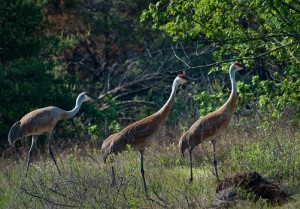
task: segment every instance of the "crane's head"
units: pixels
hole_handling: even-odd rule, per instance
[[[20,126],[21,122],[19,121],[15,123],[11,128],[8,135],[8,140],[11,146],[13,146],[18,139],[21,138],[20,130]]]
[[[190,80],[184,75],[186,74],[180,74],[175,78],[176,82],[177,80],[179,84],[182,85],[188,82]]]
[[[81,102],[90,101],[96,100],[98,99],[89,94],[85,92],[83,92],[79,94],[77,98],[77,100],[83,101]]]
[[[230,68],[231,69],[235,69],[233,70],[238,71],[244,69],[243,65],[240,63],[236,61],[234,63],[233,62]]]

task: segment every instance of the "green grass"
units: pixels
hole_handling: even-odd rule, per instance
[[[208,184],[214,184],[215,180],[211,179],[206,172],[199,169],[195,169],[196,178],[193,184],[188,184],[188,172],[183,168],[165,169],[153,167],[155,163],[150,163],[146,168],[146,178],[149,189],[148,195],[143,191],[142,180],[139,170],[139,162],[138,155],[121,164],[115,163],[117,179],[117,186],[111,187],[111,174],[110,166],[95,163],[87,158],[74,155],[68,155],[63,162],[59,160],[59,164],[63,166],[63,175],[60,177],[51,161],[43,163],[38,161],[30,167],[30,171],[26,179],[22,178],[25,173],[19,173],[19,167],[16,162],[10,166],[1,173],[1,191],[5,186],[7,190],[1,198],[1,207],[10,208],[28,207],[31,208],[42,208],[46,206],[91,208],[95,207],[100,208],[114,208],[123,207],[127,208],[171,207],[185,207],[188,205],[207,206],[206,200],[212,198],[213,191],[207,191],[207,188],[212,189]],[[128,157],[132,157],[133,153],[123,153],[121,160]]]
[[[100,151],[94,150],[82,150],[75,146],[67,155],[58,155],[58,164],[62,172],[61,177],[58,173],[54,164],[47,155],[43,155],[43,160],[37,159],[40,157],[35,157],[29,169],[28,177],[24,179],[25,173],[26,154],[20,161],[14,161],[7,159],[2,159],[0,177],[0,208],[211,208],[214,200],[217,182],[213,173],[211,144],[205,143],[197,148],[194,153],[194,182],[189,184],[189,166],[188,155],[183,160],[179,154],[175,143],[165,143],[164,147],[155,142],[145,153],[145,174],[148,187],[148,193],[143,192],[142,180],[140,172],[140,166],[139,153],[131,150],[114,157],[114,164],[116,172],[117,186],[111,186],[111,166],[103,164]],[[276,135],[272,134],[266,135],[261,131],[257,131],[251,135],[245,132],[240,132],[234,125],[229,133],[219,141],[217,148],[218,167],[221,179],[238,173],[256,170],[269,180],[278,184],[289,195],[290,203],[277,208],[299,208],[300,204],[300,133],[295,130],[292,134],[284,129],[277,128]],[[264,199],[254,202],[250,200],[244,200],[231,207],[234,208],[272,208]],[[279,150],[276,140],[280,143],[282,151]]]

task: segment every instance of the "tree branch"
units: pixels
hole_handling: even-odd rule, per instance
[[[174,49],[173,45],[171,45],[173,52],[175,57],[182,62],[189,68],[190,68],[189,64],[187,63],[177,55]]]
[[[292,52],[291,55],[291,57],[298,63],[300,63],[299,59],[294,56]],[[281,45],[282,46],[284,46],[284,44],[279,41],[275,38],[274,37],[274,41],[275,41]]]
[[[287,6],[289,9],[293,10],[298,13],[300,13],[300,10],[297,9],[291,5],[286,3],[287,2],[285,2],[281,0],[278,1],[283,5]]]
[[[109,91],[104,94],[99,95],[98,98],[99,99],[101,99],[108,95],[115,94],[130,87],[146,81],[155,80],[157,80],[160,76],[161,78],[161,73],[150,73],[152,74],[147,74],[140,78],[130,82],[128,82]]]
[[[121,101],[114,104],[117,106],[128,105],[143,104],[150,105],[154,106],[159,107],[158,104],[154,103],[155,102],[150,102],[139,100],[130,100],[126,101]],[[110,107],[110,105],[106,104],[106,105],[100,108],[100,110],[104,110]]]
[[[295,45],[300,43],[300,41],[298,41],[296,42],[284,45],[282,45],[278,47],[273,49],[260,54],[256,56],[248,57],[244,57],[239,59],[245,60],[248,60],[260,58],[265,56],[273,52],[290,46]],[[206,68],[216,66],[224,63],[233,62],[237,60],[235,59],[230,59],[222,61],[212,63],[205,65],[192,66],[186,69],[187,70],[189,70],[201,68]],[[179,70],[175,71],[170,72],[172,73],[177,73],[181,71],[182,70]]]

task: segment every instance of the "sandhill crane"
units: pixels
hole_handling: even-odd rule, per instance
[[[55,126],[58,121],[71,118],[75,116],[79,110],[83,102],[88,101],[94,100],[95,98],[85,92],[81,92],[78,96],[76,100],[76,104],[74,108],[70,111],[66,111],[54,106],[50,106],[34,110],[28,113],[19,121],[14,124],[11,128],[8,135],[8,139],[9,143],[13,146],[16,141],[21,138],[25,138],[28,136],[32,136],[32,141],[30,149],[28,155],[28,159],[26,169],[28,172],[29,165],[31,160],[33,147],[38,136],[45,133],[48,137],[49,149],[49,153],[55,164],[60,175],[61,174],[55,158],[53,154],[51,146],[51,142],[52,132]]]
[[[145,180],[143,164],[144,156],[144,152],[146,148],[151,142],[155,136],[158,132],[160,128],[166,120],[170,111],[172,105],[173,105],[177,88],[181,84],[185,84],[188,80],[184,74],[180,74],[173,80],[172,90],[169,98],[165,104],[160,110],[153,114],[143,119],[129,125],[119,132],[111,135],[104,141],[102,145],[103,157],[105,163],[109,154],[114,153],[116,154],[126,149],[128,144],[134,149],[140,151],[141,163],[141,173],[143,181],[144,190],[147,191],[147,188]],[[112,165],[113,184],[115,183],[115,177],[114,168]]]
[[[237,91],[235,77],[235,72],[244,68],[239,62],[234,62],[230,67],[229,72],[232,88],[230,96],[226,103],[219,108],[215,111],[204,116],[199,119],[191,126],[189,130],[184,133],[180,138],[178,147],[181,154],[183,156],[186,149],[190,150],[189,151],[190,163],[190,183],[193,179],[192,168],[192,150],[198,145],[206,141],[210,141],[213,147],[213,154],[214,160],[213,162],[216,174],[217,179],[219,180],[217,168],[217,162],[215,156],[216,138],[224,134],[229,125],[230,120],[233,116],[235,105],[237,101]]]

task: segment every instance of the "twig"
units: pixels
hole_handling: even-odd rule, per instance
[[[183,52],[188,60],[189,60],[189,64],[190,62],[190,58],[187,54],[181,42],[181,47],[183,51]]]
[[[74,207],[72,208],[78,207],[74,205],[70,205],[58,203],[52,201],[44,197],[40,196],[39,195],[28,192],[24,187],[21,187],[21,189],[24,193],[36,198],[41,199],[49,203],[54,205],[66,207],[71,207],[69,208]]]
[[[75,124],[74,119],[73,117],[71,121],[73,127],[74,127],[76,133],[79,141],[81,141],[80,135],[78,130]]]
[[[273,52],[290,46],[295,45],[300,43],[300,41],[298,41],[296,42],[284,45],[282,45],[278,47],[273,49],[260,54],[256,56],[240,58],[241,59],[246,60],[250,60],[260,58],[265,56]],[[201,68],[206,68],[219,65],[225,63],[236,61],[236,59],[229,59],[227,60],[221,61],[208,64],[204,65],[192,66],[187,66],[189,67],[185,70],[189,70]],[[177,70],[175,71],[170,72],[173,73],[177,73],[183,70]]]
[[[161,207],[163,208],[167,208],[167,204],[166,203],[163,199],[159,197],[157,193],[156,194],[155,190],[153,190],[154,194],[164,203],[164,205],[157,201],[149,197],[147,193],[146,194],[147,199],[157,204]]]
[[[116,105],[120,105],[135,104],[141,104],[152,105],[158,107],[160,106],[158,104],[154,102],[150,102],[138,100],[134,100],[132,101],[125,101],[117,102]]]
[[[98,99],[101,99],[108,95],[115,94],[129,87],[131,87],[145,81],[158,80],[156,79],[162,75],[159,73],[149,73],[151,74],[147,74],[142,77],[131,82],[128,82],[109,91],[102,95],[98,96]]]
[[[190,68],[189,64],[184,61],[184,60],[179,57],[178,56],[176,53],[174,48],[172,44],[171,46],[175,57],[182,62],[189,68]]]
[[[299,59],[296,58],[293,54],[294,53],[290,53],[292,58],[298,63],[300,63]],[[275,41],[281,45],[282,46],[284,46],[284,44],[279,41],[275,38],[274,37],[274,41]]]
[[[153,189],[153,191],[157,198],[164,203],[165,207],[167,207],[168,203],[158,195],[156,191]]]

